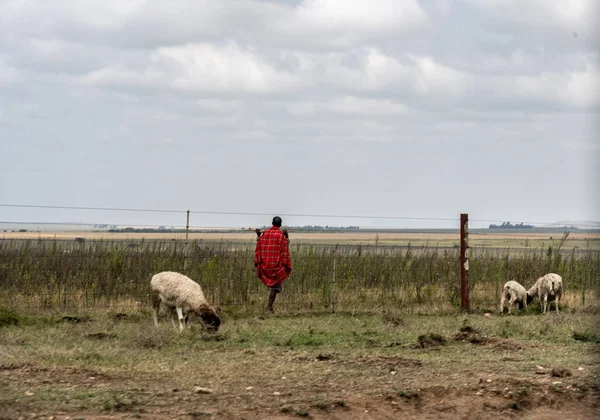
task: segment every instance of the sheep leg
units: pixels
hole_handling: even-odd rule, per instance
[[[170,307],[169,310],[169,315],[170,321],[172,328],[176,328],[176,326],[174,320],[176,316],[175,312],[175,308],[174,307]]]
[[[183,331],[185,327],[185,322],[184,318],[183,311],[182,307],[178,306],[177,305],[176,309],[179,321],[180,331]]]
[[[516,298],[513,296],[512,295],[509,301],[509,314],[511,314],[511,310],[513,306],[518,310],[518,307],[516,302]]]
[[[153,312],[153,318],[154,324],[157,328],[159,326],[158,319],[158,315],[160,308],[161,302],[160,298],[157,294],[153,294],[152,300]]]
[[[548,302],[548,298],[546,294],[543,298],[542,303],[543,313],[546,314],[547,306]]]
[[[557,293],[555,300],[556,313],[558,314],[559,312],[559,297]]]
[[[505,298],[505,296],[504,293],[501,299],[500,308],[500,313],[502,314],[504,310]]]

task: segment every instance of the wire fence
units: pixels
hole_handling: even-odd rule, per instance
[[[78,206],[38,205],[32,204],[0,203],[0,208],[18,210],[20,218],[23,211],[35,211],[35,215],[43,214],[41,219],[28,221],[18,220],[13,221],[5,220],[0,220],[0,225],[15,225],[19,224],[38,225],[56,225],[90,227],[107,224],[107,221],[96,222],[50,221],[47,216],[48,212],[54,210],[62,210],[70,214],[74,213],[88,212],[85,214],[119,214],[122,221],[124,214],[135,215],[136,219],[141,215],[167,215],[179,216],[179,222],[174,224],[170,221],[166,224],[170,226],[185,227],[189,225],[189,215],[206,216],[240,216],[257,220],[273,217],[273,213],[241,211],[163,209]],[[316,213],[292,213],[282,212],[278,216],[315,220],[325,220],[329,219],[350,220],[392,221],[397,224],[404,222],[430,222],[443,223],[447,226],[458,226],[458,220],[457,215],[427,217],[412,215],[380,214],[338,214]],[[573,228],[547,220],[543,221],[501,220],[475,217],[469,221],[486,227],[498,224],[503,229],[530,227],[538,227],[554,229]],[[577,223],[580,228],[587,229],[600,229],[600,221],[585,221]],[[110,222],[109,225],[128,226],[145,226],[157,223],[139,224],[128,220],[121,223]],[[200,228],[203,226],[191,226],[190,227]]]
[[[0,241],[0,306],[15,307],[33,312],[43,310],[77,311],[94,309],[131,310],[150,309],[149,279],[159,271],[176,271],[185,273],[201,284],[209,300],[231,312],[259,312],[264,310],[267,289],[256,277],[253,265],[254,249],[253,242],[155,241],[122,241],[61,241],[41,240]],[[374,245],[351,245],[297,244],[292,242],[290,248],[293,265],[292,275],[284,284],[284,293],[277,303],[283,311],[368,311],[401,310],[434,311],[458,306],[460,302],[460,278],[457,249],[425,246],[396,248]],[[597,299],[600,288],[600,252],[576,253],[549,253],[544,249],[519,250],[482,250],[470,257],[470,299],[472,308],[478,310],[492,310],[499,304],[501,289],[505,281],[513,278],[529,288],[537,277],[549,272],[558,272],[563,276],[567,293],[566,299],[569,306],[584,306]]]
[[[0,204],[0,208],[41,211],[100,212],[119,214],[154,214],[186,216],[185,225],[165,227],[151,224],[32,221],[0,221],[0,225],[70,227],[81,233],[61,239],[60,234],[38,232],[26,240],[21,236],[0,236],[0,306],[16,307],[30,311],[141,310],[150,308],[149,279],[159,271],[178,271],[186,274],[201,284],[209,300],[229,311],[259,312],[265,309],[267,290],[256,276],[253,266],[254,239],[251,233],[231,240],[206,240],[193,235],[220,229],[190,226],[189,215],[270,216],[259,212],[189,211],[159,209]],[[387,231],[406,234],[402,243],[374,230],[370,236],[340,243],[332,236],[324,241],[292,239],[291,248],[293,271],[277,304],[284,311],[363,311],[402,310],[434,311],[458,306],[460,302],[460,282],[458,218],[373,215],[305,214],[285,213],[280,216],[327,219],[413,221],[457,224],[455,228],[438,229],[436,239],[407,228]],[[582,306],[597,300],[600,287],[600,254],[594,237],[571,238],[561,229],[510,230],[520,222],[473,219],[474,222],[503,223],[502,235],[490,235],[490,230],[470,231],[470,300],[472,309],[493,310],[499,303],[502,285],[512,278],[529,288],[537,277],[549,272],[557,272],[564,277],[567,305]],[[117,240],[106,228],[118,226],[136,228]],[[153,238],[135,236],[136,232],[153,231]],[[323,232],[313,226],[311,232]],[[563,246],[568,239],[576,242]]]

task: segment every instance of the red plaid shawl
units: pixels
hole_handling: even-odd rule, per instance
[[[254,265],[257,269],[257,274],[264,284],[270,287],[276,286],[280,284],[288,277],[291,272],[292,268],[287,239],[278,227],[274,226],[262,234],[256,245]]]

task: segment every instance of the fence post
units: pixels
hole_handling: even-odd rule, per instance
[[[467,249],[468,251],[468,214],[462,213],[460,217],[460,263],[461,285],[461,308],[464,310],[469,310],[469,265]]]
[[[332,313],[335,313],[336,297],[336,252],[337,246],[335,247],[333,251],[333,275],[331,289],[332,309]]]
[[[186,221],[185,244],[184,242],[184,271],[187,275],[188,259],[188,255],[189,251],[188,242],[189,226],[190,210],[187,210]]]

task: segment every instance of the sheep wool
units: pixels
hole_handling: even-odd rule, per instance
[[[158,326],[158,314],[161,303],[170,309],[172,316],[176,310],[179,321],[181,331],[184,329],[187,318],[190,312],[194,312],[203,319],[204,323],[208,325],[210,329],[218,329],[220,324],[220,319],[213,308],[208,303],[200,285],[188,277],[180,273],[174,272],[166,271],[154,275],[151,280],[151,287],[153,294],[154,323]]]
[[[511,314],[511,309],[513,305],[517,306],[517,310],[519,304],[523,308],[527,309],[527,291],[524,286],[516,281],[512,280],[505,283],[500,304],[500,313],[503,313],[506,299],[509,299],[508,306],[508,313]]]
[[[535,298],[539,299],[542,311],[542,313],[546,313],[547,309],[549,309],[549,303],[554,301],[557,314],[559,311],[559,302],[562,296],[563,284],[562,277],[555,273],[549,273],[537,279],[533,286],[527,291],[527,301],[530,302]]]

